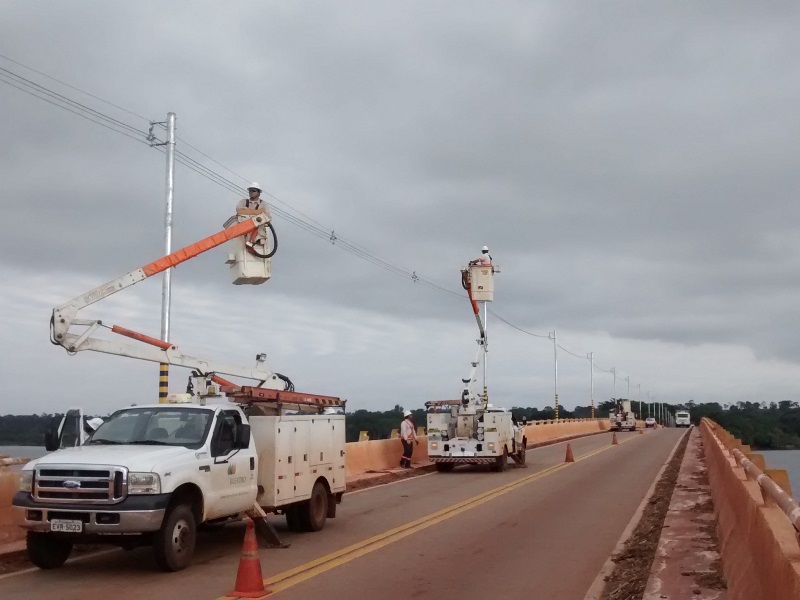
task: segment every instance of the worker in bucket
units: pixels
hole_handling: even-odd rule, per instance
[[[481,256],[469,262],[469,264],[472,265],[488,266],[492,264],[492,258],[489,253],[489,249],[487,246],[483,246]]]
[[[403,446],[403,454],[399,465],[404,468],[412,468],[411,462],[411,458],[413,450],[413,443],[419,444],[417,437],[415,428],[412,419],[412,412],[407,409],[404,413],[404,418],[401,424],[400,431],[400,435]]]
[[[236,207],[237,213],[243,210],[263,212],[267,214],[267,219],[270,219],[268,204],[260,197],[262,191],[260,186],[257,182],[253,182],[247,187],[248,197],[239,201]],[[246,244],[251,249],[255,246],[267,246],[267,242],[265,229],[261,227],[249,234]]]
[[[266,202],[263,201],[260,196],[262,191],[260,185],[254,181],[247,187],[248,198],[240,200],[237,206],[237,210],[242,209],[246,209],[259,211],[263,209],[266,210]]]

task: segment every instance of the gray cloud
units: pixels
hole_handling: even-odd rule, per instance
[[[460,289],[458,268],[486,242],[503,268],[493,309],[520,327],[542,334],[558,328],[565,346],[580,354],[594,350],[602,369],[612,365],[666,400],[712,399],[724,394],[795,396],[798,354],[791,333],[798,323],[797,168],[798,10],[795,6],[659,5],[624,3],[572,7],[557,3],[456,3],[240,4],[236,9],[182,2],[121,5],[93,2],[41,8],[14,1],[0,8],[0,52],[154,120],[176,111],[180,150],[239,185],[256,178],[275,196],[354,244],[456,292]],[[473,351],[467,301],[391,275],[275,217],[281,244],[271,283],[253,290],[228,289],[221,250],[178,269],[175,275],[175,328],[182,345],[249,361],[254,350],[265,350],[319,390],[340,386],[368,408],[452,394]],[[106,368],[130,384],[128,368],[104,357],[56,360],[56,375],[40,375],[40,359],[53,356],[41,333],[52,305],[162,254],[163,155],[0,83],[1,145],[0,269],[8,276],[0,300],[4,313],[4,370],[26,373],[11,380],[69,379],[76,390],[88,370]],[[545,405],[552,392],[552,346],[493,321],[492,383],[509,403]],[[178,165],[174,245],[181,246],[217,229],[231,212],[236,195]],[[145,131],[148,123],[0,59],[0,65]],[[560,369],[566,403],[585,403],[587,365],[567,354]],[[120,313],[151,332],[158,327],[158,285],[130,296],[143,310]],[[185,141],[232,168],[242,179],[194,152]],[[610,396],[610,375],[597,371],[598,385]],[[137,382],[124,399],[150,388]],[[247,318],[254,309],[264,316],[255,325]]]

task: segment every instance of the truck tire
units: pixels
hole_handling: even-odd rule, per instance
[[[501,473],[506,471],[507,467],[508,456],[508,452],[506,447],[505,447],[502,455],[497,457],[496,463],[494,466],[494,470]]]
[[[454,469],[455,465],[455,463],[436,463],[436,470],[439,472],[450,472]]]
[[[328,509],[328,494],[324,485],[319,480],[313,487],[310,499],[298,506],[303,531],[314,532],[322,530],[326,521]]]
[[[190,563],[192,558],[196,540],[196,524],[194,515],[190,506],[186,504],[177,504],[168,510],[161,528],[154,536],[153,549],[156,563],[159,568],[166,571],[178,571],[187,567]]]
[[[28,557],[33,564],[41,569],[52,569],[61,567],[69,557],[74,543],[70,541],[62,539],[53,534],[29,531],[27,533],[26,542]]]
[[[284,509],[288,529],[293,532],[300,532],[304,531],[300,516],[300,510],[303,506],[291,505]]]

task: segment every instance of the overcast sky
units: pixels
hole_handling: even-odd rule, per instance
[[[180,152],[240,186],[256,179],[279,207],[425,280],[419,283],[374,265],[275,214],[280,245],[268,284],[232,287],[222,248],[180,267],[174,272],[171,339],[187,354],[250,366],[257,351],[268,353],[268,367],[289,376],[298,390],[347,397],[349,409],[419,408],[428,399],[457,398],[475,351],[476,325],[460,288],[459,269],[487,243],[501,269],[491,310],[530,336],[489,315],[491,401],[504,406],[553,406],[555,349],[547,334],[558,331],[558,400],[567,408],[590,403],[590,352],[595,353],[594,397],[597,402],[615,396],[629,395],[674,403],[799,400],[800,260],[800,110],[800,10],[795,3],[385,2],[362,2],[3,2],[0,6],[0,55],[0,67],[146,133],[148,122],[176,112]],[[53,412],[80,405],[96,413],[157,399],[158,365],[86,352],[72,357],[47,341],[52,307],[163,254],[165,158],[156,150],[14,88],[12,75],[0,70],[0,325],[1,413]],[[174,248],[218,231],[241,196],[178,164],[175,179]],[[159,336],[161,280],[154,277],[80,313]],[[172,368],[171,392],[184,391],[187,372]],[[23,67],[18,62],[112,103],[128,113]]]

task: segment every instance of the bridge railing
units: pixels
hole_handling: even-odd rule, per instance
[[[798,526],[800,522],[800,508],[791,496],[791,490],[785,470],[767,470],[763,455],[751,452],[750,446],[744,444],[715,422],[704,418],[700,425],[703,439],[723,564],[723,569],[728,581],[728,597],[732,600],[747,600],[758,598],[779,600],[800,598],[800,545],[798,541]]]

